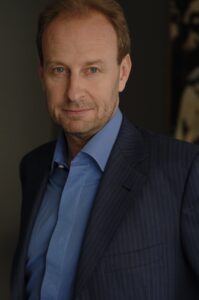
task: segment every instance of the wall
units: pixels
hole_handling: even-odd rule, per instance
[[[37,66],[36,51],[34,43],[36,22],[38,13],[47,0],[25,0],[8,2],[4,0],[1,2],[0,19],[0,35],[1,39],[0,56],[1,64],[0,80],[1,84],[0,95],[0,134],[1,138],[0,173],[1,190],[0,215],[1,220],[0,233],[0,299],[9,300],[8,289],[11,260],[16,244],[19,220],[20,206],[20,186],[18,176],[18,165],[23,154],[36,146],[49,140],[53,137],[54,128],[49,119],[45,109],[45,105],[37,75]],[[128,91],[122,95],[121,106],[129,118],[140,126],[144,126],[159,132],[168,133],[169,127],[168,122],[169,118],[168,57],[167,16],[168,3],[163,0],[156,0],[149,2],[129,1],[123,1],[130,27],[133,33],[133,59],[134,69],[128,85]]]
[[[141,1],[122,0],[121,2],[124,6],[132,37],[132,48],[133,70],[125,92],[122,96],[121,102],[121,106],[125,112],[129,119],[140,126],[148,128],[154,131],[167,134],[170,129],[169,119],[170,107],[170,62],[169,51],[170,49],[168,31],[169,7],[169,3],[167,0]]]
[[[36,17],[42,5],[41,1],[23,0],[25,1],[1,1],[0,18],[0,64],[1,68],[0,75],[0,135],[1,139],[0,170],[0,180],[1,184],[0,193],[1,197],[0,208],[0,218],[1,222],[0,231],[0,299],[5,300],[9,299],[8,292],[10,266],[13,253],[16,244],[19,220],[20,202],[20,188],[18,176],[18,165],[22,155],[37,145],[46,141],[52,138],[53,127],[46,112],[44,100],[42,96],[39,82],[37,78],[37,65],[34,42],[34,37]]]

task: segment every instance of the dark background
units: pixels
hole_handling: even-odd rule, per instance
[[[11,261],[16,244],[20,211],[20,185],[18,175],[18,167],[21,157],[32,148],[53,138],[56,131],[46,112],[45,104],[37,74],[37,60],[35,44],[35,32],[38,13],[48,0],[31,0],[11,1],[2,0],[0,12],[0,69],[0,132],[1,142],[0,169],[1,197],[0,218],[1,222],[0,231],[0,299],[9,300],[9,276]],[[168,30],[169,26],[169,4],[167,0],[141,1],[126,0],[121,2],[125,10],[132,36],[132,47],[133,71],[126,90],[121,97],[121,107],[130,120],[138,125],[160,133],[169,134],[170,126],[170,67]]]

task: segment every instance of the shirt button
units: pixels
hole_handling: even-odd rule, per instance
[[[64,166],[60,164],[61,165],[58,165],[59,168],[64,169],[65,167]]]

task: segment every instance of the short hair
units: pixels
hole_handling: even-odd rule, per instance
[[[83,14],[88,13],[92,10],[98,11],[103,14],[112,25],[116,33],[117,37],[118,51],[118,55],[117,59],[119,64],[126,55],[130,53],[131,49],[131,43],[130,38],[129,31],[126,19],[122,8],[116,0],[53,0],[40,14],[38,22],[37,35],[36,39],[37,49],[41,65],[43,62],[42,37],[44,32],[48,25],[58,16],[62,14],[68,16],[72,16],[76,14]]]

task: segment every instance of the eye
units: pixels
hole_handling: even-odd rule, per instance
[[[60,74],[64,73],[65,70],[64,67],[55,67],[54,69],[53,67],[53,72],[58,73],[56,74]]]
[[[90,68],[89,67],[90,73],[94,74],[98,72],[98,68],[96,67],[91,67]]]
[[[99,72],[99,69],[98,68],[93,66],[94,67],[88,67],[85,71],[86,74],[89,75],[95,74]]]

